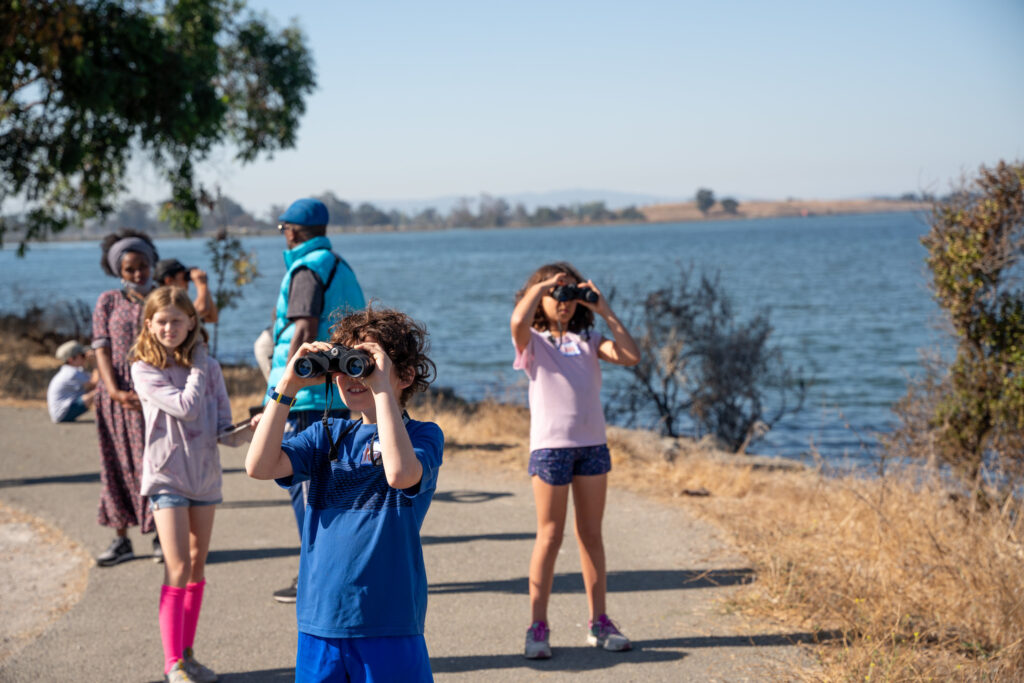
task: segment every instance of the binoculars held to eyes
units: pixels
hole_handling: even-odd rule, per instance
[[[330,350],[312,352],[298,359],[295,363],[294,371],[299,377],[306,378],[317,377],[327,374],[341,373],[354,378],[363,378],[371,374],[375,366],[369,354],[361,350],[351,349],[343,345],[334,345]]]
[[[569,285],[563,285],[554,287],[551,292],[551,296],[557,301],[561,302],[570,301],[575,299],[584,301],[588,303],[597,303],[599,295],[593,290],[588,287],[581,287],[571,284]]]

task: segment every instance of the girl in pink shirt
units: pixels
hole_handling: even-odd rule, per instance
[[[205,585],[204,570],[212,533],[215,505],[221,501],[221,468],[217,442],[235,445],[252,437],[252,429],[232,430],[230,405],[219,363],[206,355],[206,333],[185,290],[170,286],[157,289],[147,297],[143,311],[143,327],[132,349],[131,375],[141,403],[146,428],[141,493],[148,497],[164,553],[165,574],[160,596],[159,619],[165,662],[165,678],[171,682],[218,680],[215,673],[195,660],[192,649]]]
[[[606,565],[601,529],[607,489],[607,474],[611,468],[600,396],[601,376],[599,360],[629,366],[639,363],[639,348],[592,281],[585,280],[570,263],[560,262],[543,266],[533,273],[519,292],[511,320],[511,330],[516,352],[515,366],[528,374],[531,417],[529,470],[532,480],[538,523],[536,539],[531,558],[529,583],[532,623],[526,634],[525,657],[533,659],[551,657],[546,611],[553,583],[555,562],[563,537],[570,486],[576,512],[575,527],[580,549],[582,570],[590,611],[588,643],[610,651],[630,650],[631,644],[606,615]],[[591,330],[595,313],[605,319],[613,340]]]

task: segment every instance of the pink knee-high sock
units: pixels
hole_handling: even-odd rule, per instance
[[[165,658],[165,672],[166,674],[183,655],[184,605],[186,589],[162,584],[159,608],[159,620],[161,635]]]
[[[205,579],[197,583],[188,583],[185,589],[184,606],[184,616],[183,647],[189,649],[193,647],[202,601],[204,589],[206,583]]]

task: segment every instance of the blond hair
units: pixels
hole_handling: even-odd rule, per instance
[[[186,290],[173,286],[164,286],[156,289],[146,297],[143,312],[143,325],[129,353],[129,360],[139,360],[161,369],[168,367],[169,361],[165,347],[150,333],[146,324],[160,311],[170,307],[175,307],[195,321],[196,325],[188,334],[185,339],[173,352],[174,363],[184,367],[191,367],[195,348],[200,340],[206,341],[208,336],[199,319],[193,304],[189,298]]]

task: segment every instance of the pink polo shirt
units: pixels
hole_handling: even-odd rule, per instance
[[[591,330],[587,339],[574,333],[567,333],[560,343],[552,341],[551,337],[531,328],[530,341],[522,352],[517,352],[513,368],[523,370],[529,378],[529,402],[531,414],[530,449],[571,448],[606,444],[605,424],[600,395],[602,380],[597,352],[604,336]]]

